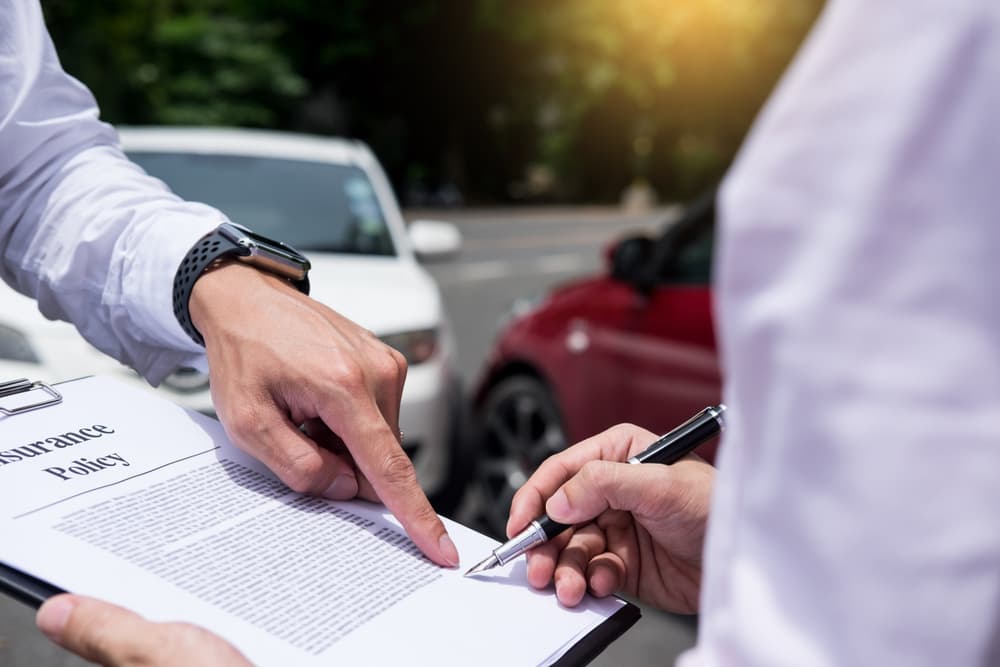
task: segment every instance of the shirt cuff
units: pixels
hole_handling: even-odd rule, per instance
[[[137,370],[151,383],[156,384],[179,366],[205,367],[204,348],[193,341],[178,323],[173,311],[173,283],[176,272],[186,254],[197,241],[228,219],[218,211],[205,205],[186,202],[168,207],[160,219],[151,221],[129,241],[131,261],[126,265],[126,278],[123,282],[123,304],[131,319],[144,333],[150,344],[145,359],[136,359]]]

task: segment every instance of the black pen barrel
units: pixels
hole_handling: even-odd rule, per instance
[[[544,515],[536,521],[545,534],[547,539],[551,539],[553,538],[571,526],[571,524],[564,524],[554,521],[546,515]]]
[[[641,453],[629,459],[629,463],[651,463],[672,464],[696,448],[721,432],[723,426],[722,415],[726,408],[721,405],[707,408],[660,438]]]

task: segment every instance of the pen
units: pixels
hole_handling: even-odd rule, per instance
[[[723,430],[725,404],[706,408],[679,426],[659,438],[640,453],[628,459],[628,464],[654,463],[672,464]],[[465,576],[475,575],[505,564],[520,556],[530,549],[549,540],[571,526],[559,523],[544,515],[530,523],[527,528],[494,550],[491,555],[468,571]]]

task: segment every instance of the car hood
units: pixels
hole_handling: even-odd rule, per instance
[[[440,295],[437,285],[425,270],[414,261],[395,257],[378,257],[307,253],[312,264],[310,274],[311,296],[378,335],[382,335],[412,330],[439,327],[442,322],[442,308]]]

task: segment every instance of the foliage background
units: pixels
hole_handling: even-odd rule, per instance
[[[750,123],[821,9],[821,0],[344,0],[329,2],[298,0],[44,0],[47,22],[65,68],[93,89],[106,120],[118,124],[206,124],[272,128],[356,137],[368,142],[385,165],[401,197],[410,204],[545,202],[616,202],[630,184],[649,184],[664,200],[692,195],[717,180],[731,161]]]

